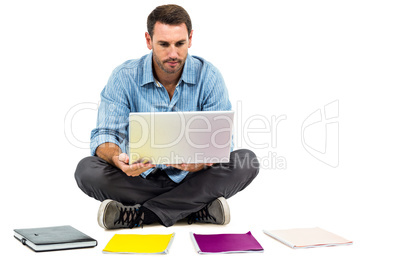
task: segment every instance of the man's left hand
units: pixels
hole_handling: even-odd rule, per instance
[[[190,164],[186,164],[182,163],[184,164],[173,164],[167,165],[165,166],[170,166],[184,171],[195,172],[200,170],[207,166],[211,166],[214,164],[212,163],[208,163]]]

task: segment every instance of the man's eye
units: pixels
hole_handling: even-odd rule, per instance
[[[178,46],[178,47],[184,45],[184,42],[180,42],[175,45]]]
[[[167,47],[170,46],[166,43],[161,43],[160,45],[163,47]]]

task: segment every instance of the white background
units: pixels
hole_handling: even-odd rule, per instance
[[[190,54],[204,57],[220,69],[226,82],[234,109],[241,112],[244,120],[257,115],[269,119],[273,116],[287,116],[277,126],[276,148],[255,149],[255,144],[271,143],[271,133],[261,131],[265,123],[259,119],[251,126],[258,129],[250,137],[254,144],[248,144],[242,139],[236,143],[238,147],[253,149],[261,159],[273,153],[286,160],[286,168],[280,169],[273,165],[263,167],[255,181],[245,190],[229,200],[232,220],[228,227],[179,224],[169,228],[156,225],[127,231],[104,231],[97,225],[96,216],[99,202],[86,196],[76,186],[74,173],[77,162],[89,154],[89,134],[95,123],[99,95],[113,69],[126,60],[138,58],[149,52],[145,44],[146,18],[153,9],[165,1],[38,1],[2,1],[0,5],[1,141],[1,205],[0,248],[2,265],[11,262],[13,267],[172,267],[223,267],[251,265],[265,267],[352,267],[367,265],[386,267],[400,266],[402,220],[399,215],[402,202],[400,183],[401,111],[400,99],[402,64],[402,8],[399,1],[175,1],[185,7],[193,20],[194,36]],[[312,157],[301,143],[301,125],[308,115],[334,101],[339,101],[339,165],[334,168]],[[59,225],[71,225],[98,240],[97,248],[36,254],[13,239],[13,229]],[[241,254],[202,256],[196,254],[189,237],[189,231],[204,233],[252,232],[266,251],[262,254]],[[113,233],[177,233],[170,254],[164,256],[112,255],[101,254]],[[262,230],[316,226],[331,231],[354,241],[353,246],[300,250],[292,250],[263,234]],[[310,141],[312,147],[319,147],[325,140],[325,128],[315,128],[316,139]],[[242,122],[235,132],[238,138]]]

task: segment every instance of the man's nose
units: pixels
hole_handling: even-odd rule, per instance
[[[170,58],[174,58],[172,59],[178,58],[178,53],[177,49],[173,44],[171,47],[170,45],[168,52],[168,57]]]

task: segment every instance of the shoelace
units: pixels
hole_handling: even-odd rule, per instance
[[[128,211],[126,207],[125,207],[123,211],[123,208],[120,208],[120,214],[118,220],[115,221],[114,224],[120,224],[120,223],[124,225],[125,223],[130,228],[138,227],[142,226],[144,216],[143,212],[141,216],[139,214],[139,209],[137,208],[133,209],[131,208],[130,207]]]
[[[202,209],[196,212],[189,215],[188,218],[188,224],[192,224],[196,222],[201,221],[208,220],[208,219],[212,220],[216,222],[216,218],[211,215],[210,214],[208,209],[209,205],[207,205]]]

